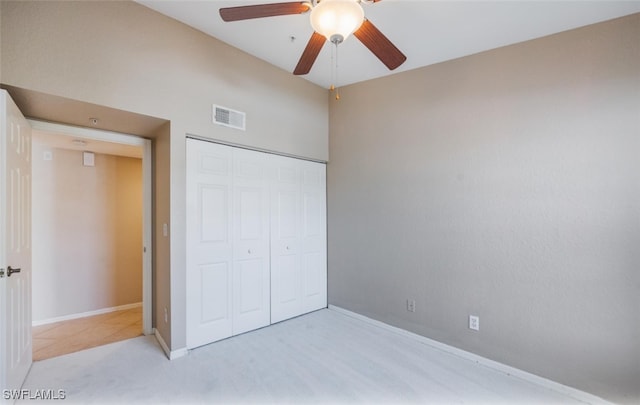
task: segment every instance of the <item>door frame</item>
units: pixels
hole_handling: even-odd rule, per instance
[[[142,147],[143,204],[143,249],[142,290],[143,334],[149,335],[154,333],[152,325],[152,211],[152,148],[150,140],[134,135],[82,127],[77,127],[31,119],[27,119],[33,130],[59,133],[72,136],[76,138],[122,144],[125,145]]]
[[[6,244],[4,239],[5,219],[5,214],[6,200],[4,179],[5,173],[5,142],[4,137],[0,132],[0,270],[6,273],[6,269],[2,267],[6,260],[5,251]],[[4,340],[0,344],[0,389],[4,389],[6,381],[5,356],[5,349],[6,345]],[[0,338],[4,339],[5,334],[5,308],[4,303],[0,303],[0,334]],[[5,101],[8,94],[7,92],[3,98],[0,93],[0,111],[6,111],[6,106]],[[4,300],[6,291],[5,290],[6,281],[0,283],[0,300]],[[0,125],[5,125],[3,121]]]

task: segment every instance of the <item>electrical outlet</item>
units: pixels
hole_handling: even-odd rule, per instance
[[[470,315],[469,318],[469,329],[476,330],[474,331],[479,331],[479,318],[478,316]]]
[[[407,311],[412,312],[416,312],[416,304],[415,300],[413,300],[407,299]]]

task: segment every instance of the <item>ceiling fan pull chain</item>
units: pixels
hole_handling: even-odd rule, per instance
[[[338,72],[339,65],[338,60],[338,42],[335,42],[335,79],[334,83],[336,83],[335,89],[336,93],[335,98],[336,100],[340,100],[340,96],[338,86],[338,79],[339,81]]]
[[[329,89],[332,93],[335,89],[335,60],[336,54],[335,56],[336,51],[336,47],[335,47],[331,49],[330,74],[330,79],[331,81]]]

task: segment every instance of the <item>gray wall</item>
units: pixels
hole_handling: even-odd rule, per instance
[[[342,88],[340,101],[330,103],[330,162],[328,166],[329,254],[329,303],[333,304],[614,401],[629,402],[640,400],[640,81],[640,15],[636,15],[376,80]],[[480,332],[467,328],[469,313],[480,316]],[[416,313],[406,311],[406,299],[416,299]]]

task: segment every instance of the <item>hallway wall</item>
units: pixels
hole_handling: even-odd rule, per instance
[[[55,148],[51,149],[34,138],[33,151],[33,322],[129,304],[142,302],[142,159],[99,154],[95,154],[95,167],[83,167],[81,151]],[[51,152],[52,160],[43,160],[44,151]]]

